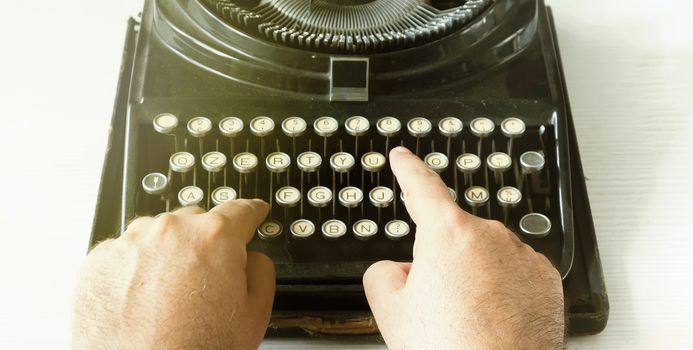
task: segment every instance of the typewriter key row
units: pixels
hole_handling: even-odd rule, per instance
[[[307,132],[308,124],[302,117],[291,116],[284,119],[281,124],[282,133],[292,139],[292,156],[296,155],[296,140]],[[354,137],[354,153],[359,154],[358,150],[359,138],[367,134],[371,128],[369,120],[362,116],[351,116],[344,123],[345,133]],[[416,153],[419,154],[421,139],[430,135],[433,129],[433,124],[428,118],[416,117],[409,120],[406,124],[407,133],[416,139]],[[501,122],[501,133],[508,138],[508,154],[512,154],[513,139],[521,137],[526,131],[525,123],[521,119],[514,117],[509,117]],[[340,123],[334,118],[327,116],[316,118],[313,124],[314,133],[323,138],[323,149],[327,149],[327,139],[338,133]],[[438,122],[438,130],[440,134],[448,139],[446,150],[446,154],[450,154],[451,140],[462,133],[464,126],[463,122],[455,117],[445,117]],[[275,123],[272,118],[265,116],[257,116],[249,122],[249,130],[252,135],[260,138],[264,156],[264,138],[274,133]],[[494,133],[495,125],[491,118],[479,117],[472,120],[469,125],[471,134],[479,139],[478,146],[480,150],[476,153],[481,153],[481,141]],[[376,131],[387,139],[385,150],[389,150],[389,139],[396,136],[400,133],[402,126],[399,119],[387,116],[379,119],[376,123]],[[208,117],[194,117],[189,120],[186,128],[187,134],[194,138],[201,139],[210,134],[213,128],[213,122]],[[238,117],[226,117],[218,123],[219,134],[232,140],[244,131],[245,123]],[[153,122],[154,130],[162,134],[177,135],[178,118],[170,113],[163,113],[154,117]],[[176,149],[179,142],[176,140]]]
[[[543,215],[536,212],[524,215],[520,221],[520,228],[525,234],[541,238],[550,232],[550,221]],[[288,209],[298,206],[304,199],[300,190],[290,186],[285,186],[278,189],[273,196],[274,201],[280,206]],[[495,198],[498,205],[502,207],[507,220],[507,211],[517,206],[522,201],[522,192],[515,187],[507,186],[498,190]],[[380,209],[389,207],[395,199],[393,189],[379,185],[368,192],[368,202],[372,207]],[[334,201],[333,191],[323,186],[317,186],[308,190],[305,198],[310,205],[316,208],[323,208],[328,206]],[[465,202],[474,209],[473,213],[477,214],[475,209],[489,204],[491,197],[487,189],[479,186],[475,186],[465,189],[463,197]],[[363,192],[358,188],[350,186],[339,190],[336,197],[339,204],[346,208],[355,208],[363,205],[364,199]],[[192,185],[181,188],[177,195],[178,202],[182,206],[200,205],[205,195],[203,190],[196,186]],[[150,194],[161,194],[165,193],[168,180],[162,173],[152,173],[145,176],[142,182],[144,190]],[[360,239],[367,239],[377,233],[377,224],[370,219],[359,219],[354,225],[354,234]],[[210,195],[213,205],[218,205],[237,198],[236,190],[227,186],[221,186],[213,190]],[[341,221],[336,219],[330,219],[331,225],[323,226],[323,234],[330,238],[337,238],[344,235],[343,229],[335,230]],[[391,227],[386,223],[386,234],[389,238],[396,239],[403,237],[408,230],[395,230],[396,226]],[[277,223],[265,232],[260,228],[261,236],[266,239],[278,236],[282,230],[272,230],[282,224]],[[311,235],[304,226],[300,226],[300,232],[291,231],[294,238],[304,238]],[[448,188],[454,201],[458,200],[456,190]],[[399,200],[404,203],[404,192],[400,192]],[[313,224],[309,220],[300,219],[295,221]],[[402,220],[392,220],[402,225]],[[285,218],[290,216],[285,212]],[[332,216],[336,216],[333,210]]]
[[[335,240],[347,235],[349,230],[346,223],[338,219],[331,219],[324,222],[320,227],[320,231],[323,237]],[[316,232],[316,226],[311,220],[305,219],[298,219],[289,224],[289,231],[292,237],[299,240],[306,239],[313,236]],[[363,240],[367,240],[375,236],[379,231],[378,225],[373,220],[365,219],[360,219],[353,224],[351,228],[352,234],[358,239]],[[383,229],[385,236],[392,240],[397,240],[401,239],[409,234],[410,230],[409,224],[402,220],[391,220],[385,224]],[[257,228],[257,233],[260,238],[267,240],[271,240],[281,236],[284,231],[283,225],[278,220],[268,220]]]

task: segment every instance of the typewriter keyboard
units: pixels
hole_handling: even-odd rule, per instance
[[[404,145],[423,159],[428,166],[440,175],[449,187],[450,194],[463,209],[478,216],[500,220],[534,246],[554,252],[552,260],[559,260],[560,249],[551,249],[541,241],[552,235],[560,235],[560,215],[557,211],[556,171],[555,164],[546,160],[556,151],[546,144],[551,140],[552,128],[542,125],[528,126],[522,117],[480,117],[464,120],[454,117],[431,118],[417,117],[402,119],[387,116],[375,120],[353,115],[340,121],[327,115],[308,120],[294,116],[278,120],[263,115],[247,119],[228,117],[217,120],[199,115],[185,121],[170,112],[153,116],[152,129],[139,131],[147,144],[140,146],[138,177],[142,180],[136,195],[136,215],[154,215],[182,206],[198,205],[207,208],[238,198],[261,198],[271,204],[270,217],[257,230],[257,244],[267,250],[280,252],[291,262],[394,259],[410,259],[414,228],[404,206],[404,198],[388,166],[387,153],[395,146]]]

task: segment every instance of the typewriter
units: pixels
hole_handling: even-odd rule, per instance
[[[475,215],[502,221],[522,239],[551,260],[563,277],[569,334],[600,333],[608,319],[608,302],[551,12],[540,0],[148,0],[140,17],[129,22],[109,142],[90,244],[118,235],[134,217],[162,213],[180,206],[196,205],[208,208],[236,198],[262,198],[271,204],[271,214],[248,247],[268,254],[276,263],[277,291],[269,334],[372,335],[378,332],[364,296],[361,278],[368,265],[381,259],[410,260],[416,230],[404,207],[404,199],[387,163],[387,152],[400,144],[409,148],[442,177],[459,207]]]

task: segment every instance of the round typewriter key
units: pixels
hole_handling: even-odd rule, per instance
[[[307,122],[302,118],[294,116],[287,118],[283,120],[281,125],[283,133],[292,139],[292,150],[291,155],[295,158],[296,152],[296,138],[304,134],[307,128]]]
[[[457,193],[453,188],[448,187],[449,192],[454,202],[457,202],[458,198]]]
[[[269,154],[266,158],[266,166],[269,171],[275,173],[282,173],[286,171],[289,167],[291,163],[291,159],[288,154],[281,152],[276,152]]]
[[[409,134],[416,138],[416,144],[415,153],[418,157],[420,149],[420,138],[429,135],[432,129],[432,124],[428,119],[420,117],[416,117],[411,119],[407,123],[407,127]]]
[[[258,164],[258,159],[256,155],[248,152],[239,153],[234,157],[232,162],[235,170],[242,174],[246,174],[255,171]]]
[[[505,153],[501,152],[494,152],[487,157],[487,167],[494,172],[504,172],[511,168],[512,160],[510,156]]]
[[[275,198],[278,204],[284,207],[294,207],[300,202],[301,198],[301,192],[297,188],[289,186],[285,186],[279,189],[278,189],[275,195]]]
[[[549,218],[542,214],[538,213],[530,213],[523,216],[520,220],[519,224],[521,232],[524,234],[531,237],[540,238],[547,236],[551,230],[551,222]]]
[[[390,137],[397,135],[400,131],[402,126],[400,121],[396,118],[389,116],[378,119],[376,124],[376,128],[379,134],[385,137],[385,153],[387,154],[390,149]]]
[[[497,197],[496,195],[497,203],[503,208],[503,222],[506,226],[508,224],[509,212],[509,208],[513,208],[517,206],[521,202],[522,196],[521,191],[514,187],[509,186],[505,186],[500,188],[497,192]]]
[[[478,136],[476,137],[482,138],[486,137],[492,134],[495,128],[495,124],[491,119],[483,117],[479,117],[472,120],[470,124],[470,129],[473,135]]]
[[[372,205],[378,208],[384,208],[390,206],[394,199],[394,192],[390,188],[382,186],[378,186],[370,190],[369,195],[369,200]]]
[[[344,152],[339,152],[334,154],[330,158],[330,165],[333,171],[340,173],[345,173],[351,170],[355,164],[355,159],[351,154]]]
[[[332,219],[323,223],[321,227],[322,234],[327,238],[334,239],[341,237],[345,235],[347,231],[347,227],[345,223],[340,220],[336,219]]]
[[[362,191],[358,188],[351,186],[343,188],[339,191],[338,196],[339,202],[344,206],[349,208],[353,208],[358,206],[363,200],[363,195]]]
[[[263,223],[258,227],[257,232],[259,237],[266,240],[272,239],[278,237],[283,231],[283,227],[281,223],[275,220],[268,220]]]
[[[174,132],[178,125],[178,118],[174,115],[170,113],[163,113],[158,115],[153,118],[153,127],[158,133],[165,134],[169,134]]]
[[[168,180],[166,176],[160,173],[150,173],[145,176],[142,181],[142,187],[146,193],[155,195],[158,194],[163,194],[166,190],[168,184]]]
[[[463,128],[463,123],[460,119],[453,117],[445,117],[439,121],[438,126],[441,135],[448,137],[456,137],[462,132]]]
[[[357,157],[359,153],[358,147],[359,147],[358,137],[366,134],[370,128],[370,124],[369,120],[362,116],[352,116],[345,121],[345,128],[346,132],[354,137],[354,153]]]
[[[384,155],[378,152],[369,152],[364,154],[361,158],[361,164],[364,170],[371,172],[376,172],[380,171],[384,167],[386,163],[386,159]]]
[[[499,189],[497,193],[497,201],[499,205],[506,208],[510,208],[515,207],[520,203],[522,198],[522,194],[520,190],[514,187],[508,186]]]
[[[399,197],[400,197],[400,201],[403,203],[405,203],[405,198],[404,191],[401,191]]]
[[[525,123],[521,119],[514,117],[510,117],[505,119],[501,122],[501,131],[503,135],[509,138],[516,138],[521,136],[525,133],[526,129]]]
[[[321,166],[322,160],[321,156],[317,153],[308,151],[310,152],[304,152],[298,155],[297,160],[296,158],[298,168],[302,171],[307,172],[314,172],[318,170]]]
[[[387,237],[393,240],[398,240],[404,237],[409,234],[410,230],[409,225],[405,222],[401,220],[391,220],[384,226],[384,231]]]
[[[285,135],[291,137],[296,137],[300,136],[304,134],[307,128],[307,122],[302,118],[293,116],[287,118],[283,120],[282,125],[282,130]]]
[[[473,207],[478,207],[484,205],[488,202],[489,196],[488,190],[485,187],[474,186],[469,188],[465,191],[465,195],[464,195],[466,203]]]
[[[289,177],[288,170],[291,163],[291,159],[289,155],[283,152],[273,152],[266,157],[265,161],[265,165],[268,170],[272,173],[277,174],[277,180],[279,180],[279,173],[287,173],[287,182],[288,184]],[[274,177],[270,175],[269,179],[270,207],[273,205],[272,196],[274,185]]]
[[[308,220],[304,219],[299,219],[295,221],[290,225],[290,231],[293,237],[299,239],[303,239],[307,238],[311,236],[315,233],[315,227],[314,223]]]
[[[456,165],[458,170],[466,174],[471,174],[475,172],[479,169],[481,165],[481,161],[479,157],[474,154],[466,153],[459,156],[456,160]]]
[[[368,119],[362,116],[352,116],[345,121],[345,129],[347,133],[353,136],[361,136],[367,133],[370,127],[370,123]]]
[[[202,156],[201,161],[202,166],[204,170],[211,172],[218,172],[224,169],[227,161],[226,156],[220,152],[212,151],[214,152],[209,152]]]
[[[177,152],[172,155],[169,160],[169,165],[171,169],[176,172],[182,173],[186,173],[193,169],[195,164],[195,157],[191,153],[185,152]]]
[[[386,137],[390,137],[394,136],[400,132],[401,128],[401,123],[398,119],[393,117],[388,116],[379,119],[376,124],[376,128],[379,134]]]
[[[252,134],[256,136],[261,137],[266,136],[272,133],[275,127],[274,121],[270,118],[266,116],[259,116],[253,119],[252,119],[249,125]]]
[[[317,186],[310,189],[307,194],[308,201],[312,206],[320,208],[328,206],[332,200],[332,192],[329,188],[322,186]]]
[[[427,166],[431,169],[437,173],[440,173],[447,169],[448,165],[449,165],[449,161],[446,155],[438,152],[430,153],[424,157],[424,161]]]
[[[179,203],[183,206],[191,206],[198,205],[202,200],[204,196],[204,193],[202,189],[196,186],[188,186],[183,188],[179,191],[178,196]]]
[[[234,137],[241,133],[244,127],[244,123],[240,118],[234,117],[228,117],[221,120],[218,125],[220,133],[224,136],[229,137]]]
[[[361,219],[354,223],[352,227],[352,231],[356,238],[361,240],[365,240],[370,238],[377,234],[378,230],[377,224],[373,221],[368,219]]]
[[[190,135],[194,137],[200,138],[206,136],[212,129],[212,124],[211,120],[205,117],[194,117],[188,121],[187,125],[187,129]]]
[[[508,155],[513,156],[513,147],[514,139],[521,137],[525,133],[526,129],[525,123],[521,119],[514,117],[510,117],[505,119],[501,122],[501,130],[502,134],[508,138],[507,145],[507,151]]]
[[[520,157],[520,164],[523,174],[531,174],[540,172],[544,168],[545,164],[545,160],[543,154],[535,151],[530,151],[523,153]]]
[[[432,124],[428,119],[421,117],[416,117],[409,120],[407,124],[407,128],[409,133],[413,136],[418,138],[427,136],[431,132],[432,128]]]
[[[258,116],[250,121],[249,126],[251,133],[256,136],[260,138],[260,156],[263,157],[265,156],[265,137],[269,135],[274,131],[275,125],[274,121],[270,117],[264,116]]]
[[[314,121],[313,126],[316,134],[323,137],[323,157],[326,158],[327,156],[327,138],[335,134],[339,128],[339,124],[337,120],[331,117],[327,116],[323,116],[318,118]]]
[[[211,195],[212,201],[214,205],[219,205],[226,202],[237,199],[237,193],[233,188],[225,186],[216,188]]]
[[[313,125],[315,131],[317,135],[325,137],[329,137],[333,135],[338,129],[339,125],[338,121],[334,118],[328,116],[324,116],[316,119]]]

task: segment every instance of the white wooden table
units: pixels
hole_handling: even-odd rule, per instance
[[[693,213],[693,28],[690,16],[693,6],[687,1],[654,2],[641,0],[585,1],[553,0],[553,6],[592,205],[611,306],[611,318],[605,331],[601,335],[568,339],[570,349],[591,348],[693,348],[690,319],[693,314],[693,230],[688,223]],[[127,17],[140,11],[142,0],[95,3],[89,0],[8,2],[0,12],[0,348],[68,348],[70,316],[74,279],[87,245],[100,176]],[[262,346],[267,349],[381,348],[373,345],[325,343],[308,340],[270,340]]]

